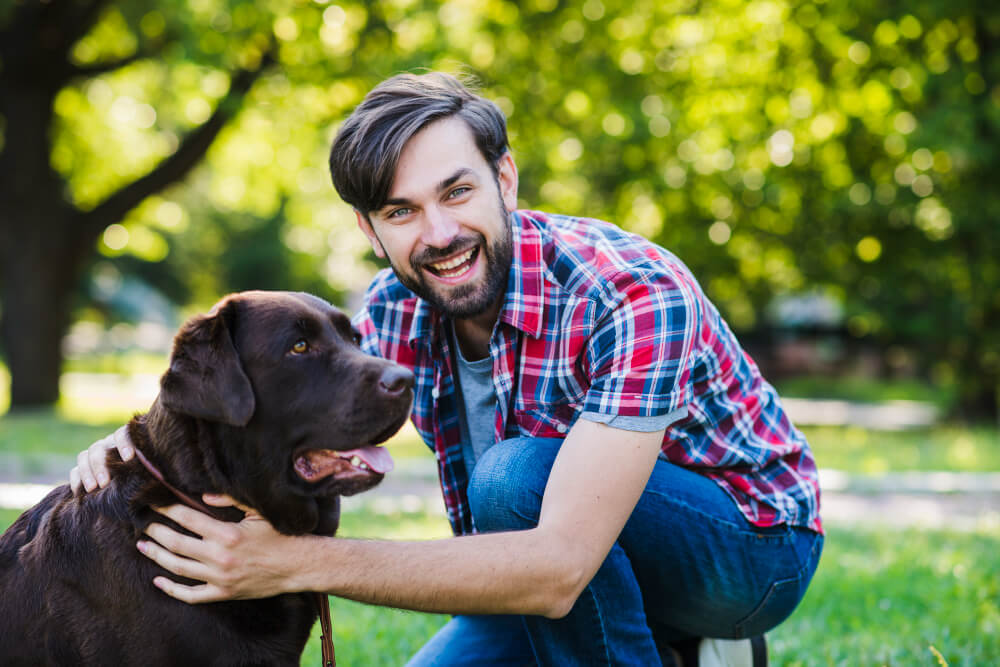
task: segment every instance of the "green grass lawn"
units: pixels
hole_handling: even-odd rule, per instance
[[[1000,430],[986,427],[965,427],[948,424],[905,431],[877,431],[853,427],[805,427],[801,429],[809,441],[819,467],[843,470],[847,472],[871,474],[907,471],[958,471],[969,472],[1000,471]]]
[[[943,412],[947,412],[956,399],[956,386],[938,387],[916,380],[883,380],[858,377],[840,377],[804,376],[783,379],[774,383],[781,397],[836,399],[869,403],[898,400],[920,401],[933,404]]]
[[[1000,430],[983,427],[965,427],[942,425],[908,431],[876,431],[850,427],[806,427],[802,429],[811,444],[819,467],[837,469],[851,473],[874,474],[892,471],[1000,471]],[[65,405],[49,410],[0,416],[0,460],[29,476],[49,471],[69,471],[76,454],[96,440],[110,433],[130,418],[132,411],[124,410],[103,419],[83,419],[69,398]],[[408,426],[387,444],[396,459],[431,455],[412,428]]]
[[[789,666],[880,665],[937,665],[931,645],[954,667],[993,665],[1000,657],[1000,532],[966,533],[916,530],[896,531],[850,530],[831,525],[818,572],[802,604],[789,620],[769,635],[772,664]],[[334,598],[331,604],[336,650],[341,665],[400,665],[445,622],[447,617],[379,608]],[[378,514],[366,509],[344,513],[341,536],[411,539],[415,536],[438,537],[448,534],[442,517],[421,513]],[[318,623],[301,662],[304,666],[318,663],[320,658]],[[19,513],[0,509],[0,527],[6,527]]]
[[[938,665],[932,645],[951,666],[1000,664],[1000,530],[994,528],[973,532],[915,530],[878,531],[830,524],[824,555],[812,586],[798,611],[769,637],[773,665]],[[859,473],[910,470],[1000,471],[1000,431],[944,425],[911,431],[883,432],[846,427],[805,428],[820,466]],[[84,391],[65,395],[55,410],[0,416],[0,463],[7,475],[28,477],[41,471],[66,475],[76,453],[147,406],[127,403],[97,405]],[[378,608],[338,599],[331,604],[338,659],[345,665],[400,665],[445,621],[447,617]],[[426,512],[383,514],[367,502],[362,509],[344,513],[340,536],[421,539],[446,536],[449,530],[443,518]],[[410,427],[389,443],[396,459],[430,455]],[[304,665],[316,664],[320,657],[317,626],[302,661]],[[20,512],[0,509],[0,528],[5,528]],[[14,463],[20,467],[13,473],[6,467]],[[0,394],[0,412],[7,397]],[[0,393],[6,389],[0,376]]]

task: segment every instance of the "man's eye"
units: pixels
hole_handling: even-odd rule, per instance
[[[461,186],[456,188],[449,193],[449,198],[455,198],[464,194],[471,190],[471,188],[467,186]]]
[[[309,346],[308,342],[304,339],[300,339],[294,343],[290,350],[292,354],[304,354],[309,350]]]
[[[385,217],[390,218],[397,218],[402,217],[410,213],[411,209],[407,208],[400,208],[392,211]]]

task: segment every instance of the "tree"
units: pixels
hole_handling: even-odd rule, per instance
[[[162,270],[202,303],[235,286],[323,288],[302,275],[317,272],[334,295],[359,288],[373,268],[349,210],[337,201],[324,170],[333,128],[377,81],[400,70],[467,68],[507,113],[526,206],[608,219],[660,242],[688,262],[736,330],[761,328],[767,305],[777,295],[819,289],[845,305],[849,336],[877,343],[936,383],[960,386],[968,415],[996,414],[1000,379],[1000,195],[993,192],[1000,147],[1000,11],[975,0],[918,0],[914,3],[782,0],[526,0],[339,2],[330,0],[66,1],[0,0],[3,147],[0,176],[3,345],[19,388],[41,374],[48,388],[30,400],[17,387],[15,404],[52,400],[60,336],[70,315],[72,287],[96,257],[132,256]],[[116,196],[174,158],[215,108],[231,120],[183,186],[160,191],[97,221]],[[72,29],[48,37],[40,17],[64,15]],[[246,94],[236,84],[242,71],[257,82]],[[229,265],[235,261],[272,268],[268,273]],[[267,53],[276,66],[259,71]]]
[[[3,308],[0,336],[12,376],[11,402],[14,407],[53,403],[57,398],[61,363],[60,344],[70,321],[73,290],[94,253],[95,243],[108,226],[119,221],[146,198],[183,179],[201,159],[227,122],[232,118],[252,84],[272,61],[266,42],[250,45],[243,58],[251,65],[232,71],[227,91],[205,121],[190,130],[170,155],[144,174],[120,185],[92,207],[77,205],[67,197],[67,182],[52,165],[55,99],[63,89],[82,80],[123,68],[169,46],[166,40],[151,41],[123,57],[108,57],[100,53],[93,63],[81,64],[73,54],[81,39],[92,30],[109,3],[105,0],[80,0],[76,2],[21,2],[14,6],[0,35],[0,56],[4,65],[0,77],[0,111],[4,120],[4,144],[0,159],[0,286]]]

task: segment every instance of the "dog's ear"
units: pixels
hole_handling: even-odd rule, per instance
[[[198,418],[243,427],[251,420],[255,407],[255,399],[250,382],[244,372],[232,338],[232,329],[237,303],[228,299],[208,314],[195,317],[185,323],[175,338],[169,369],[161,379],[160,401],[166,408]]]

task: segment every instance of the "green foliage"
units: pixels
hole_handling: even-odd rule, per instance
[[[994,192],[1000,119],[1000,12],[988,2],[924,0],[915,3],[779,0],[672,0],[468,1],[392,0],[376,3],[287,0],[201,0],[194,2],[109,2],[99,23],[72,51],[81,67],[139,54],[134,63],[68,86],[56,97],[51,164],[67,181],[70,201],[85,210],[177,149],[179,138],[205,120],[229,87],[231,71],[256,64],[272,43],[276,65],[256,83],[235,122],[224,131],[188,183],[150,198],[106,231],[97,250],[107,257],[136,256],[174,277],[185,300],[208,304],[224,291],[250,286],[309,288],[340,300],[363,287],[375,266],[349,209],[337,200],[326,175],[325,156],[335,126],[374,83],[398,71],[423,67],[470,70],[509,115],[513,148],[521,170],[521,199],[527,206],[606,218],[667,245],[691,265],[735,329],[765,326],[760,314],[773,296],[821,286],[846,304],[849,334],[906,348],[925,376],[962,394],[959,406],[971,414],[996,413],[1000,370],[1000,199]],[[1,24],[13,3],[0,3]]]

